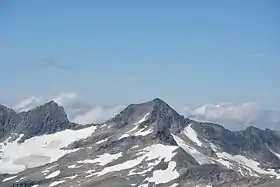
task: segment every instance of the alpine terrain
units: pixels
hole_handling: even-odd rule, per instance
[[[157,97],[154,100],[139,104],[131,104],[114,117],[101,124],[80,125],[69,121],[63,107],[52,101],[27,111],[20,112],[0,105],[0,187],[53,187],[57,186],[66,187],[150,187],[154,186],[161,187],[233,187],[237,186],[276,187],[280,186],[280,136],[278,132],[267,129],[262,130],[252,126],[240,131],[231,131],[218,124],[195,121],[180,115],[166,103]]]

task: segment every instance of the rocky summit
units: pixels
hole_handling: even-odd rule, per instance
[[[268,129],[262,130],[252,126],[240,131],[231,131],[218,124],[197,122],[180,115],[166,103],[157,97],[151,101],[139,104],[131,104],[113,118],[101,124],[91,124],[83,126],[69,122],[63,108],[52,101],[26,112],[18,113],[0,104],[0,187],[52,187],[56,186],[71,187],[149,187],[153,186],[164,187],[245,187],[249,186],[264,187],[280,187],[280,138],[279,133]]]

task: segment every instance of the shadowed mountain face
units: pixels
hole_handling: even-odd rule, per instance
[[[140,124],[139,128],[152,128],[153,138],[158,138],[163,141],[165,141],[174,145],[174,141],[171,135],[171,131],[174,132],[178,132],[186,126],[190,120],[186,119],[180,115],[166,103],[160,99],[158,98],[153,100],[145,103],[139,104],[134,104],[130,105],[121,112],[117,116],[110,120],[105,123],[112,124],[112,128],[121,128],[131,124],[137,123],[137,122],[145,117],[145,120]]]
[[[0,106],[0,139],[7,137],[12,133],[17,134],[24,134],[23,140],[37,135],[49,134],[57,132],[66,129],[70,127],[70,123],[64,110],[63,107],[57,105],[55,102],[52,101],[40,106],[26,112],[17,113],[11,109],[4,106]]]
[[[30,186],[34,185],[45,186],[98,186],[102,187],[111,186],[191,186],[254,186],[277,183],[276,179],[280,178],[280,139],[278,134],[271,130],[263,130],[253,127],[249,127],[243,131],[231,131],[218,124],[197,122],[181,116],[165,102],[158,98],[151,101],[139,104],[132,104],[127,107],[115,117],[101,124],[79,127],[74,130],[72,125],[68,120],[63,108],[52,101],[27,112],[17,113],[3,106],[0,107],[0,126],[2,139],[6,139],[14,133],[23,134],[26,141],[15,145],[11,142],[6,142],[2,145],[0,152],[0,172],[5,174],[5,166],[9,166],[10,175],[0,175],[0,186]],[[17,156],[11,153],[14,148],[25,150]],[[37,152],[28,152],[30,145],[38,148]]]

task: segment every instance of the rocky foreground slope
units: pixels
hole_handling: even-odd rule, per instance
[[[219,125],[210,123],[201,123],[185,118],[179,114],[163,101],[159,99],[155,99],[146,103],[130,105],[116,116],[102,124],[94,124],[86,126],[80,126],[69,122],[63,108],[52,102],[23,113],[17,113],[10,109],[0,105],[0,137],[2,141],[0,149],[0,186],[14,186],[51,187],[55,186],[112,187],[138,186],[138,187],[161,186],[173,187],[180,186],[184,187],[237,186],[280,186],[280,136],[272,130],[262,130],[253,127],[249,127],[243,131],[232,132]]]

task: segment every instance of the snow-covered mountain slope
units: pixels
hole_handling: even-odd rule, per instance
[[[4,142],[0,143],[0,173],[7,173],[12,174],[17,173],[26,169],[40,166],[49,163],[57,161],[61,157],[68,153],[75,151],[74,149],[70,150],[63,150],[60,148],[66,147],[73,142],[81,139],[86,138],[91,135],[94,131],[96,127],[92,126],[90,127],[78,130],[73,130],[69,129],[52,134],[47,134],[30,138],[21,143],[17,142],[25,135],[21,134],[16,140],[10,142],[10,138],[6,139]]]
[[[244,131],[233,132],[213,123],[202,123],[191,120],[180,115],[166,103],[158,98],[145,103],[130,105],[113,118],[101,124],[87,127],[79,126],[80,130],[63,129],[52,134],[42,135],[36,135],[18,144],[16,141],[2,143],[1,161],[11,164],[15,169],[12,174],[4,174],[0,176],[0,186],[68,186],[94,186],[99,187],[136,186],[140,187],[155,186],[185,186],[189,187],[230,186],[234,185],[255,186],[276,182],[280,175],[280,138],[276,132],[269,130],[261,130],[250,126]],[[17,155],[11,154],[16,150],[24,150]],[[19,173],[16,167],[22,167]]]

